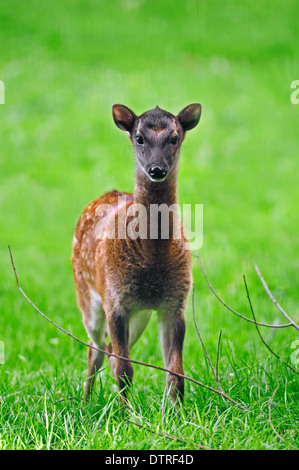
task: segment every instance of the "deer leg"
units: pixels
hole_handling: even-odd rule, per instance
[[[90,397],[93,390],[96,377],[96,374],[100,369],[102,365],[104,358],[104,354],[91,348],[89,348],[88,353],[88,370],[87,379],[85,385],[85,398],[87,399]],[[98,347],[92,342],[94,341],[90,341],[90,346],[93,346]],[[105,347],[104,344],[103,347]]]
[[[163,312],[159,314],[160,334],[164,358],[165,368],[179,374],[184,375],[182,354],[183,352],[183,346],[185,331],[184,308],[179,308],[172,312]],[[183,402],[184,392],[184,379],[173,374],[167,372],[167,385],[170,396],[175,403]]]
[[[118,311],[112,311],[107,315],[109,332],[111,340],[111,347],[110,344],[108,352],[111,352],[116,355],[129,359],[129,317]],[[126,397],[126,392],[124,389],[128,384],[132,384],[133,378],[133,368],[131,362],[112,357],[110,357],[110,364],[120,390],[123,396]]]
[[[131,349],[137,341],[147,326],[152,314],[152,310],[142,310],[137,313],[130,321],[129,326],[129,349]],[[110,367],[115,378],[116,377],[115,364],[115,358],[112,356],[108,356],[109,362]],[[111,343],[105,348],[108,353],[113,353]]]
[[[84,315],[84,321],[86,329],[90,339],[90,345],[100,349],[104,350],[106,345],[106,330],[107,330],[105,313],[103,309],[100,296],[91,290],[90,293],[90,302],[88,308],[88,315]],[[104,360],[105,354],[95,349],[89,348],[88,353],[88,376],[85,387],[85,396],[87,400],[94,386],[97,371],[100,369]]]

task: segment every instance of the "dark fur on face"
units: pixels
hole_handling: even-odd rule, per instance
[[[176,116],[158,107],[150,110],[138,116],[130,109],[122,105],[117,104],[113,106],[113,117],[116,124],[119,128],[126,131],[129,135],[134,147],[136,163],[151,180],[161,182],[167,177],[177,163],[179,156],[180,147],[184,139],[185,132],[196,126],[199,121],[201,112],[201,105],[197,102],[186,107]]]
[[[156,106],[156,108],[148,111],[141,115],[138,121],[142,120],[142,124],[144,128],[158,132],[162,130],[166,130],[172,123],[175,117],[168,112],[163,110]]]

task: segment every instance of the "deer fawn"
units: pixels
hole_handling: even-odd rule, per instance
[[[185,331],[184,311],[192,283],[191,255],[181,221],[179,225],[180,237],[174,237],[174,211],[169,211],[169,232],[167,237],[161,235],[162,228],[161,215],[156,223],[158,236],[152,237],[150,208],[165,205],[176,208],[177,202],[177,174],[180,148],[186,133],[198,124],[201,112],[201,104],[195,103],[186,107],[176,116],[157,107],[137,116],[128,107],[118,104],[113,105],[113,116],[116,126],[127,132],[134,147],[136,166],[134,195],[115,191],[109,192],[89,204],[79,219],[74,236],[72,260],[78,304],[82,312],[84,324],[92,345],[116,355],[128,358],[130,349],[140,336],[149,322],[153,310],[157,310],[165,367],[174,372],[183,374],[182,354]],[[126,396],[126,385],[132,383],[133,371],[132,363],[109,355],[109,363],[123,396]],[[140,209],[140,205],[145,208],[145,217],[142,222],[143,236],[138,237],[118,236],[117,227],[128,228],[131,218],[128,214],[133,207]],[[86,395],[88,398],[93,386],[95,373],[103,364],[104,354],[89,348],[88,359],[88,378],[86,384]],[[181,377],[167,373],[168,392],[175,403],[184,396],[184,382]],[[107,334],[112,342],[106,347]],[[100,228],[104,236],[96,236]]]

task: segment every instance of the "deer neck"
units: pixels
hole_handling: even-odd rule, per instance
[[[160,258],[162,252],[164,259],[171,249],[171,245],[170,241],[174,238],[176,227],[174,220],[177,220],[178,208],[177,185],[177,171],[176,169],[171,172],[171,177],[167,177],[163,182],[152,182],[142,170],[136,171],[136,180],[134,194],[134,203],[142,205],[146,210],[146,215],[147,239],[142,241],[145,250],[152,259]],[[161,205],[167,206],[169,210],[169,223],[165,221],[161,214],[153,216],[154,211],[161,207]],[[151,232],[154,225],[157,235],[153,236]],[[166,231],[167,234],[165,239]]]
[[[162,182],[154,182],[150,180],[148,176],[144,173],[142,169],[138,168],[136,170],[135,182],[134,197],[134,202],[137,204],[141,204],[146,207],[149,211],[152,204],[165,204],[168,206],[178,203],[177,188],[177,168],[175,168],[167,178]]]

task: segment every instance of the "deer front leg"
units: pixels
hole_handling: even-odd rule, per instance
[[[114,310],[107,314],[109,331],[111,340],[111,345],[108,349],[108,352],[111,352],[116,355],[129,359],[129,317],[118,310]],[[127,385],[131,385],[133,380],[133,368],[131,362],[112,357],[110,359],[110,365],[121,392],[125,398],[127,394],[125,388]]]
[[[172,310],[162,311],[159,315],[159,319],[161,336],[161,340],[164,358],[165,368],[179,374],[184,375],[182,353],[183,355],[183,345],[185,333],[184,306],[182,306]],[[183,402],[184,392],[184,379],[173,374],[167,372],[167,385],[170,396],[175,403]]]
[[[88,353],[88,377],[86,381],[85,390],[85,398],[87,402],[89,398],[90,397],[93,390],[97,371],[101,368],[104,358],[104,354],[94,350],[95,349],[89,348]],[[92,346],[96,346],[92,340],[89,345]],[[105,346],[104,342],[103,345],[101,343],[100,345],[103,349]]]

